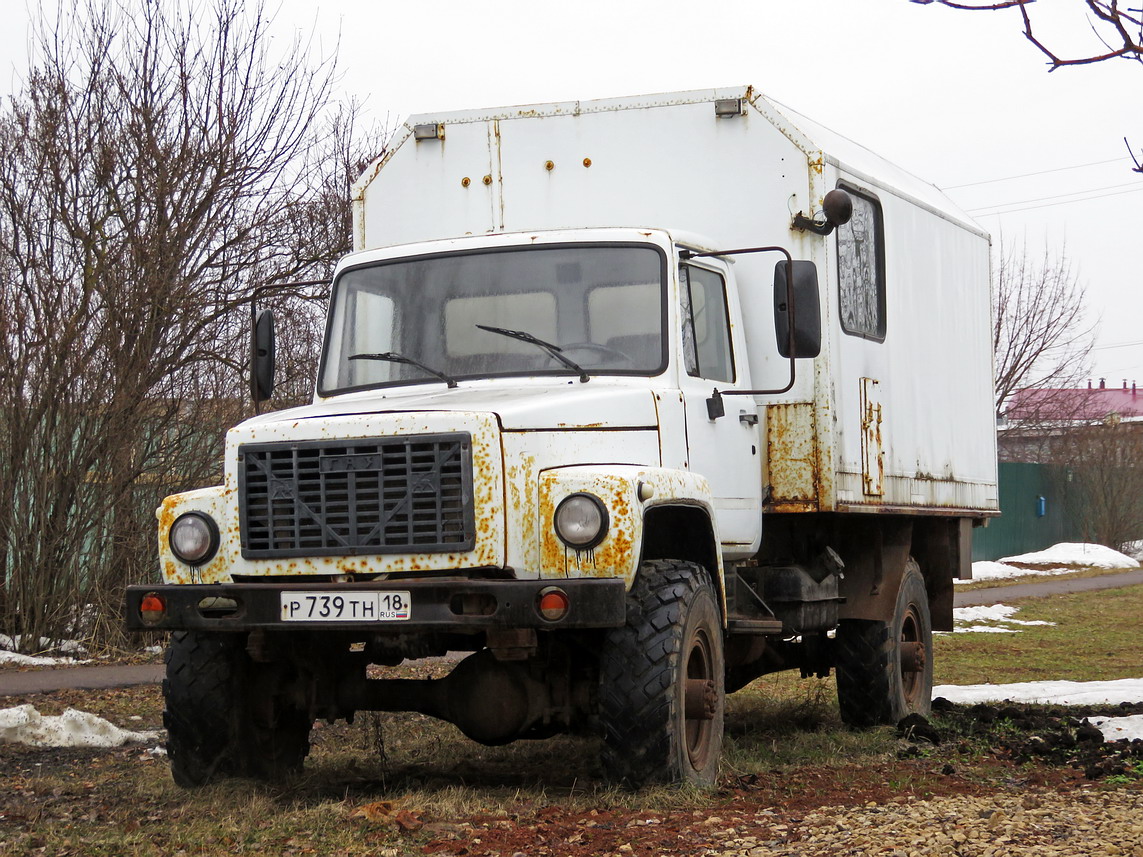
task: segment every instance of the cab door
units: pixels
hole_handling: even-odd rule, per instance
[[[679,375],[685,410],[689,469],[706,477],[713,495],[719,536],[726,559],[749,557],[758,549],[761,533],[761,461],[757,405],[752,396],[725,397],[725,415],[712,419],[706,405],[715,390],[749,389],[745,343],[731,319],[737,316],[737,302],[728,288],[729,275],[725,263],[712,259],[681,263],[679,274],[679,317],[682,328],[682,364]]]

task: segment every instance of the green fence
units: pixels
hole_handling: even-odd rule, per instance
[[[1000,517],[991,519],[987,527],[973,529],[973,561],[996,559],[1042,549],[1059,542],[1076,540],[1076,528],[1067,520],[1061,475],[1066,471],[1053,465],[1001,462],[998,469]]]

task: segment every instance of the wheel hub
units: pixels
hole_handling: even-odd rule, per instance
[[[903,642],[900,647],[901,657],[901,668],[903,673],[923,673],[926,667],[927,655],[923,642]]]
[[[686,680],[684,705],[685,717],[689,720],[712,720],[717,709],[717,691],[713,679],[689,678]]]

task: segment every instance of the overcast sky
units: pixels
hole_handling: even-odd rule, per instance
[[[1031,255],[1066,251],[1088,292],[1090,321],[1099,323],[1094,375],[1116,385],[1143,380],[1143,297],[1138,263],[1143,234],[1143,175],[1132,173],[1124,136],[1143,152],[1143,65],[1126,59],[1048,73],[1044,57],[1022,37],[1019,12],[961,12],[899,0],[662,0],[652,3],[611,0],[489,0],[479,3],[456,0],[282,0],[274,23],[285,46],[297,31],[313,33],[315,52],[338,52],[344,92],[362,98],[372,116],[395,121],[414,113],[752,84],[763,93],[852,138],[945,190],[992,234],[994,247],[1025,244]],[[1038,30],[1063,56],[1099,51],[1078,0],[1039,0],[1031,9]],[[18,86],[26,61],[26,0],[0,0],[5,20],[0,36],[0,80],[9,93]]]

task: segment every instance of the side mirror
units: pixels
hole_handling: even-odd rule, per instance
[[[275,324],[273,312],[267,309],[257,311],[253,325],[251,363],[251,394],[255,404],[270,399],[274,388],[275,362]]]
[[[776,263],[774,281],[774,306],[775,328],[779,354],[785,358],[791,357],[791,341],[797,358],[811,358],[819,356],[821,345],[820,307],[817,271],[814,263],[807,261],[780,262]],[[787,268],[792,269],[792,285],[787,282]],[[795,321],[791,337],[790,321],[791,315]]]

